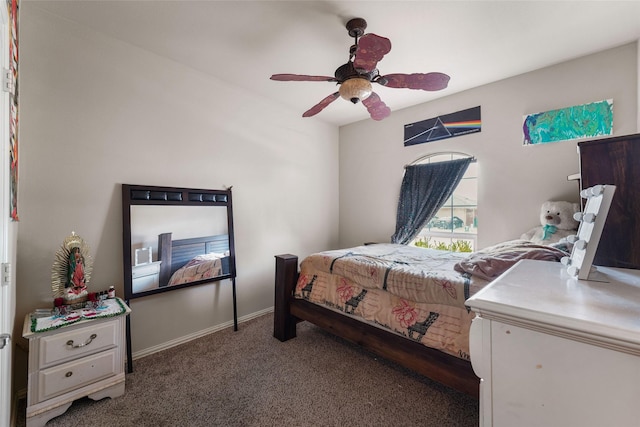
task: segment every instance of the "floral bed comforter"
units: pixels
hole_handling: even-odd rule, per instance
[[[466,300],[490,282],[453,269],[456,264],[467,258],[469,254],[454,253],[394,244],[376,244],[340,250],[326,251],[312,255],[303,260],[294,296],[358,317],[428,346],[463,359],[469,359],[469,326],[475,314],[464,305]]]
[[[455,253],[395,244],[375,244],[340,250],[327,251],[311,255],[302,261],[294,296],[355,316],[431,347],[464,359],[469,359],[469,329],[474,313],[465,306],[465,301],[497,277],[522,259],[531,259],[543,261],[559,261],[570,254],[563,245],[540,245],[524,240],[513,240],[497,244],[472,254]]]
[[[174,272],[169,281],[169,286],[198,281],[220,276],[222,273],[222,269],[221,254],[211,253],[209,254],[200,255],[195,257],[182,267]]]

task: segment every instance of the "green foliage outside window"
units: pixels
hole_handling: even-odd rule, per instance
[[[415,241],[415,246],[420,247],[432,249],[448,251],[455,252],[472,252],[471,242],[462,240],[455,240],[448,244],[444,242],[438,241],[432,241],[430,237],[426,237]]]

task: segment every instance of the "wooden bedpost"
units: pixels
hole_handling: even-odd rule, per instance
[[[296,327],[297,319],[290,314],[290,303],[297,280],[298,276],[298,257],[290,254],[285,254],[281,255],[276,255],[275,286],[274,319],[274,337],[281,341],[285,341],[296,337]]]
[[[172,273],[171,269],[173,261],[172,260],[172,232],[168,233],[163,233],[158,235],[158,260],[161,260],[159,276],[159,286],[163,287],[168,285]]]

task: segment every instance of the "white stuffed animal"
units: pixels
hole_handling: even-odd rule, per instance
[[[570,235],[575,234],[580,223],[573,218],[574,213],[579,211],[579,204],[562,201],[547,201],[542,204],[540,215],[540,225],[521,235],[521,239],[528,240],[538,244],[547,245],[556,243]]]

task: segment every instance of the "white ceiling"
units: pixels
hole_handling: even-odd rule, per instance
[[[439,92],[388,88],[375,85],[374,89],[393,111],[444,96],[640,39],[640,1],[305,1],[47,1],[22,0],[21,5],[27,3],[115,38],[179,62],[223,81],[287,106],[301,114],[336,89],[333,82],[279,82],[268,80],[273,73],[288,73],[332,76],[336,68],[346,62],[353,39],[349,37],[344,25],[351,17],[363,17],[368,23],[367,31],[390,38],[393,49],[377,64],[381,74],[441,71],[451,76],[449,87]],[[315,117],[300,120],[323,120],[338,126],[369,118],[364,107],[338,99]]]

